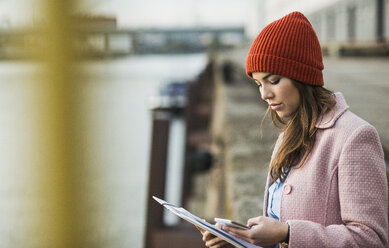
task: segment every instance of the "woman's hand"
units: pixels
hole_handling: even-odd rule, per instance
[[[272,218],[261,216],[249,219],[248,222],[249,230],[245,230],[231,227],[227,226],[223,226],[223,230],[224,230],[236,237],[240,238],[246,241],[255,245],[262,246],[267,246],[276,244],[285,241],[288,231],[288,224],[282,223]]]
[[[197,229],[201,232],[203,236],[203,240],[205,243],[206,247],[213,248],[233,248],[234,246],[232,245],[220,238],[215,236],[211,233],[202,229],[202,228],[196,226]],[[216,227],[221,228],[221,225],[217,223],[216,226]]]

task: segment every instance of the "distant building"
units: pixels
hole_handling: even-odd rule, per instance
[[[324,45],[340,44],[359,45],[371,45],[382,44],[389,40],[389,0],[287,0],[252,0],[251,3],[254,17],[247,28],[248,34],[251,38],[258,34],[261,29],[267,24],[279,18],[292,11],[299,11],[306,15],[311,22],[318,35],[320,42]]]
[[[132,48],[129,35],[123,34],[109,34],[105,32],[117,30],[117,19],[115,16],[95,15],[91,15],[87,14],[85,15],[79,15],[75,16],[75,20],[78,27],[81,29],[92,31],[98,31],[94,34],[90,34],[79,39],[78,46],[79,50],[84,53],[90,55],[102,56],[111,55],[125,54],[129,53]]]
[[[116,29],[117,27],[117,18],[113,16],[97,15],[91,15],[87,14],[85,15],[79,15],[75,16],[75,19],[79,27],[83,28],[94,29]]]
[[[317,31],[320,40],[324,43],[338,42],[343,43],[357,43],[361,44],[378,43],[382,43],[386,40],[389,40],[389,0],[341,0],[324,8],[316,10],[308,15]]]

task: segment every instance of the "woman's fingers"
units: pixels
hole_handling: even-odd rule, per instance
[[[219,243],[211,247],[208,248],[233,248],[235,247],[230,244],[226,242],[222,242],[220,243]]]
[[[224,226],[223,229],[224,230],[230,234],[236,237],[244,240],[250,243],[252,243],[253,240],[251,238],[250,239],[252,230],[245,230],[243,229],[226,226]]]
[[[202,233],[200,234],[204,234],[205,230],[197,226],[194,226]]]
[[[203,239],[202,239],[207,247],[215,248],[219,248],[223,247],[227,244],[228,244],[227,242],[220,238],[215,236],[211,233],[207,231],[206,230],[203,234]]]
[[[233,246],[229,244],[229,243],[207,231],[197,226],[195,227],[202,233],[203,237],[202,239],[205,243],[206,247],[213,248],[224,248],[233,247]],[[219,224],[216,224],[216,227],[220,228],[223,227]]]
[[[243,236],[247,235],[250,230],[243,229],[239,228],[236,228],[228,226],[224,226],[223,229],[224,230],[228,232],[229,233],[233,233],[238,235]]]
[[[205,242],[206,242],[215,238],[216,236],[209,232],[210,231],[206,231],[203,233],[203,238],[201,239]]]
[[[249,219],[247,224],[248,226],[249,227],[253,227],[251,226],[260,224],[264,216],[257,216],[259,217],[251,218]]]
[[[280,242],[286,238],[288,230],[288,224],[282,223],[277,220],[267,217],[261,216],[259,217],[253,218],[248,221],[250,228],[249,230],[245,230],[229,227],[222,228],[232,235],[245,240],[253,244],[262,246],[266,246],[275,244]]]
[[[218,237],[216,237],[206,242],[205,245],[208,247],[217,248],[225,246],[227,244],[229,244],[227,242],[222,239]]]

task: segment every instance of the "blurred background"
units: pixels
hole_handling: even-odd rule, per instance
[[[325,59],[325,84],[329,89],[343,92],[351,110],[377,127],[387,159],[389,150],[389,42],[389,0],[239,0],[168,0],[164,1],[150,0],[55,0],[0,0],[0,248],[85,247],[202,247],[201,236],[195,228],[180,221],[150,198],[155,195],[177,205],[185,207],[202,218],[212,221],[213,217],[229,218],[244,222],[250,217],[261,215],[266,171],[277,130],[265,123],[263,138],[259,137],[259,122],[266,109],[260,102],[259,93],[244,74],[245,60],[251,42],[266,24],[292,11],[300,11],[308,17],[317,32]]]

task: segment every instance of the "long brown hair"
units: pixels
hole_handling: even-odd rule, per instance
[[[300,94],[300,105],[296,111],[289,120],[285,121],[280,118],[275,111],[271,110],[269,107],[263,119],[265,119],[269,112],[270,112],[272,120],[275,125],[283,130],[283,138],[279,148],[273,158],[270,169],[270,175],[275,182],[278,178],[283,182],[286,177],[287,172],[290,168],[299,164],[298,168],[304,164],[313,148],[315,141],[317,128],[315,126],[322,113],[333,112],[336,101],[331,91],[319,86],[313,86],[294,81],[293,82]]]

